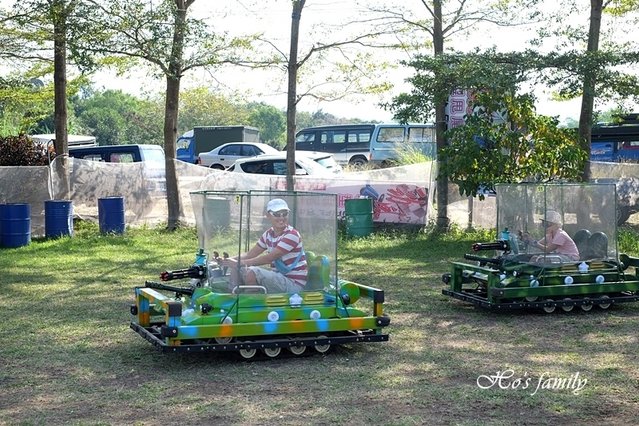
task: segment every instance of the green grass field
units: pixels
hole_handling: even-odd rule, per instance
[[[390,424],[397,425],[450,424],[470,425],[553,424],[637,424],[639,409],[639,303],[619,305],[603,311],[544,314],[535,312],[495,313],[479,310],[442,295],[441,275],[449,270],[448,261],[460,260],[472,242],[489,238],[489,234],[456,232],[447,235],[387,232],[356,240],[340,240],[339,267],[341,277],[386,290],[386,310],[391,319],[390,342],[339,347],[324,355],[244,362],[229,354],[162,355],[129,328],[129,306],[133,301],[133,287],[156,277],[163,270],[190,266],[198,243],[193,228],[170,233],[157,229],[131,229],[123,236],[100,236],[96,225],[81,224],[72,239],[38,240],[20,249],[0,249],[0,424],[141,424]],[[639,233],[630,228],[622,229],[619,249],[630,254],[639,255]],[[513,374],[497,382],[489,376]],[[563,389],[551,388],[563,379]]]

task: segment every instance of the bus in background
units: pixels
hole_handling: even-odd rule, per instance
[[[377,166],[390,166],[401,156],[400,151],[418,151],[430,157],[435,159],[435,139],[434,126],[430,124],[350,124],[346,125],[337,125],[313,127],[300,130],[296,135],[296,151],[314,151],[331,153],[339,163],[359,167],[370,163]]]
[[[591,136],[591,161],[618,162],[639,162],[639,114],[635,113],[622,116],[622,121],[618,124],[606,124],[593,126]]]

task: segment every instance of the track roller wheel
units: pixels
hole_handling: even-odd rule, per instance
[[[257,351],[257,349],[253,348],[251,349],[241,349],[240,348],[239,353],[241,357],[247,360],[251,359],[256,355]],[[252,343],[248,341],[244,343]]]
[[[593,305],[589,298],[585,297],[583,301],[585,302],[579,307],[583,310],[581,311],[587,312],[593,309]]]
[[[608,309],[611,305],[611,303],[604,303],[606,302],[598,304],[599,308],[600,308],[603,310],[604,310]],[[609,299],[609,296],[605,295],[601,296],[601,299]]]
[[[554,312],[556,310],[556,306],[545,306],[542,308],[544,312],[549,314]],[[543,301],[548,302],[553,302],[553,299],[546,299]]]
[[[227,344],[231,342],[233,338],[231,337],[217,337],[214,339],[217,344]]]
[[[561,309],[565,312],[570,312],[574,309],[574,305],[569,305],[567,306],[561,306]],[[567,302],[573,300],[570,298],[564,298],[563,300]]]
[[[315,345],[314,348],[317,352],[323,354],[329,351],[329,350],[331,346],[330,344],[324,344],[322,345]],[[324,335],[320,335],[316,337],[319,339],[324,339],[328,337]]]
[[[529,296],[524,298],[524,301],[529,302],[535,302],[539,299],[538,298],[537,296]]]
[[[263,353],[268,357],[271,358],[275,358],[280,355],[281,351],[281,347],[273,347],[269,348],[266,348],[262,349]]]
[[[296,356],[300,356],[306,352],[307,346],[289,346],[288,349],[290,352]]]

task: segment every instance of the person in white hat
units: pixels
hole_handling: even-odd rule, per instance
[[[554,253],[558,254],[566,261],[579,261],[580,255],[577,246],[567,232],[562,229],[562,221],[561,216],[557,211],[551,210],[547,210],[545,216],[541,220],[545,227],[545,237],[537,241],[532,238],[527,234],[524,234],[524,238],[531,246],[539,249],[546,253]]]
[[[303,290],[307,280],[307,264],[300,233],[287,222],[290,210],[285,200],[276,197],[268,202],[266,208],[266,214],[272,225],[268,230],[264,232],[255,245],[247,252],[235,258],[230,258],[225,261],[225,265],[229,267],[231,272],[231,285],[257,285],[265,287],[268,292],[277,292],[296,293]],[[269,264],[270,268],[262,267]]]

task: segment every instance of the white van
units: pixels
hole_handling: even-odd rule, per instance
[[[377,165],[386,166],[391,165],[401,157],[402,153],[409,155],[414,152],[420,153],[431,159],[436,159],[436,147],[435,128],[433,124],[408,124],[404,125],[396,124],[379,124],[376,127],[371,140],[371,162]]]
[[[433,124],[351,124],[343,125],[322,126],[302,129],[296,135],[296,151],[314,151],[331,153],[339,163],[355,166],[362,166],[370,162],[375,165],[386,166],[390,165],[399,158],[399,151],[418,151],[431,158],[435,158],[436,149],[435,144],[435,130]]]

